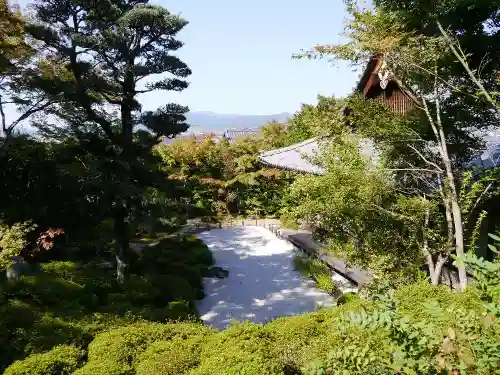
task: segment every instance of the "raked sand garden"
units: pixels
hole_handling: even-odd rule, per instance
[[[206,298],[198,302],[198,310],[203,321],[210,326],[221,329],[225,328],[233,321],[248,321],[262,323],[277,317],[294,315],[312,311],[318,308],[335,305],[334,297],[317,288],[313,280],[302,276],[293,266],[293,258],[296,253],[294,246],[286,241],[278,238],[265,228],[254,226],[218,229],[197,234],[199,238],[206,243],[212,252],[217,266],[229,271],[228,277],[224,279],[212,278],[204,278]]]

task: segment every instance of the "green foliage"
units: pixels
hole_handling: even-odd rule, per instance
[[[316,105],[304,104],[300,108],[289,121],[286,134],[283,140],[283,145],[289,145],[300,142],[315,137],[335,134],[335,127],[343,115],[342,108],[344,104],[343,100],[338,100],[334,98],[319,95],[317,99],[318,103]]]
[[[0,343],[4,348],[0,356],[0,366],[4,367],[16,359],[23,358],[27,355],[46,351],[57,345],[73,344],[79,347],[86,347],[96,334],[104,330],[142,320],[162,322],[197,319],[193,300],[203,296],[201,277],[202,270],[211,265],[213,261],[210,251],[201,241],[194,237],[165,239],[153,247],[147,247],[142,251],[143,257],[137,261],[135,272],[125,284],[118,284],[108,268],[102,267],[103,259],[87,262],[54,261],[40,264],[40,271],[31,276],[22,276],[16,283],[0,283]]]
[[[350,292],[345,292],[347,293],[343,293],[341,297],[338,298],[337,303],[339,305],[341,305],[349,303],[354,300],[359,299],[359,297],[358,293]]]
[[[0,223],[0,271],[3,270],[11,264],[11,257],[15,256],[19,256],[28,244],[28,235],[36,229],[37,225],[29,221],[27,222],[14,224],[10,227]]]
[[[131,371],[130,367],[117,363],[112,360],[105,360],[101,361],[89,362],[84,366],[74,372],[72,375],[120,375],[130,375]]]
[[[487,300],[494,301],[487,304],[481,304],[478,295],[469,291],[464,294],[454,293],[442,287],[422,283],[404,287],[398,290],[393,297],[383,296],[371,308],[345,314],[344,324],[356,326],[367,332],[375,334],[385,333],[385,339],[379,343],[380,352],[365,343],[334,348],[329,355],[326,361],[316,361],[306,367],[305,374],[338,374],[345,373],[354,374],[377,373],[440,374],[458,370],[462,373],[490,374],[498,372],[499,350],[498,335],[500,331],[497,320],[499,312],[498,297],[499,273],[495,263],[486,262],[469,253],[463,261],[475,270],[479,293]]]
[[[329,268],[325,263],[318,259],[314,259],[308,258],[298,252],[293,258],[294,269],[300,272],[303,276],[308,277],[312,277],[315,281],[317,283],[317,287],[332,295],[336,293],[338,289],[336,285],[331,276],[331,272]]]
[[[5,370],[4,375],[70,375],[78,368],[82,360],[83,354],[81,350],[73,346],[57,346],[48,352],[41,354],[35,354],[31,355],[24,360],[16,361]]]
[[[7,71],[12,70],[16,65],[17,60],[24,57],[31,50],[24,40],[24,23],[20,15],[12,13],[9,9],[9,3],[5,0],[0,0],[0,24],[1,28],[0,39],[0,74],[4,74]]]
[[[247,324],[242,324],[231,327],[209,339],[203,348],[199,367],[189,373],[192,375],[212,375],[221,374],[225,375],[236,374],[255,375],[259,374],[282,375],[283,372],[279,363],[273,356],[270,350],[272,347],[272,334],[259,325]]]
[[[398,288],[392,296],[381,295],[369,301],[356,296],[344,295],[344,301],[339,301],[339,306],[293,317],[278,318],[266,324],[236,324],[223,331],[214,331],[198,323],[159,323],[103,320],[103,313],[93,315],[92,320],[102,323],[101,329],[95,322],[89,344],[79,342],[78,347],[86,348],[88,361],[74,373],[80,375],[112,374],[116,375],[177,374],[203,375],[218,374],[272,374],[276,375],[299,374],[391,374],[395,373],[438,374],[453,368],[484,374],[494,373],[498,359],[498,286],[498,270],[489,263],[473,258],[466,263],[484,273],[486,280],[477,275],[477,288],[472,286],[462,293],[454,292],[442,286],[433,286],[423,281]],[[73,268],[66,263],[49,269],[57,269],[75,280]],[[314,264],[308,268],[316,271],[324,266]],[[87,320],[87,332],[92,332],[91,322]],[[84,319],[80,318],[79,328],[84,328]],[[31,361],[32,356],[16,364]],[[25,315],[18,319],[33,319]]]
[[[201,142],[191,139],[178,140],[169,145],[160,146],[156,150],[163,160],[166,171],[172,174],[172,178],[182,181],[191,195],[187,200],[191,206],[188,210],[188,217],[209,217],[231,215],[270,217],[277,215],[283,206],[282,198],[285,190],[292,178],[291,174],[275,169],[262,167],[258,161],[258,155],[261,150],[279,146],[283,136],[283,125],[271,123],[261,128],[262,134],[254,138],[238,139],[233,143],[223,141],[216,143],[208,136]]]
[[[179,375],[187,373],[191,369],[198,365],[200,358],[200,352],[201,348],[199,340],[187,339],[174,339],[170,341],[157,341],[150,345],[147,349],[141,356],[140,362],[136,369],[136,375],[154,375],[158,374],[169,375]]]
[[[135,366],[136,362],[139,358],[146,350],[151,343],[161,340],[161,341],[177,339],[181,339],[185,340],[190,338],[201,337],[210,333],[211,331],[199,324],[186,323],[164,324],[147,324],[142,323],[129,326],[117,330],[100,334],[95,339],[88,347],[88,362],[81,370],[85,374],[85,367],[90,366],[94,366],[92,362],[111,362],[129,369]],[[145,358],[149,358],[152,353],[150,350]]]
[[[427,207],[434,212],[435,208],[423,200],[399,194],[389,173],[381,167],[374,166],[366,155],[360,151],[363,143],[353,135],[338,135],[333,142],[323,141],[321,160],[326,169],[326,174],[319,176],[299,176],[288,190],[287,202],[295,202],[287,208],[287,215],[306,222],[314,228],[321,239],[329,244],[329,250],[338,257],[371,270],[381,277],[408,281],[414,279],[415,272],[422,263],[421,248],[424,214]],[[439,236],[435,236],[435,242],[441,240]]]

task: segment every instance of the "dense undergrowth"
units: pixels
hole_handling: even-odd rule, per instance
[[[31,274],[22,276],[16,281],[2,281],[0,285],[0,344],[2,348],[0,355],[0,368],[5,368],[13,361],[34,354],[26,361],[40,367],[39,374],[54,374],[65,373],[62,368],[74,368],[81,358],[81,349],[85,349],[99,332],[139,321],[197,320],[194,300],[204,297],[201,273],[214,262],[211,253],[203,243],[194,237],[163,239],[156,246],[147,247],[131,266],[131,275],[124,285],[118,285],[112,270],[113,266],[102,258],[79,260],[51,261],[38,264]],[[62,364],[48,364],[47,355],[39,354],[55,347],[53,357]],[[8,370],[12,373],[38,373],[33,368],[27,372]],[[53,370],[42,370],[44,365]],[[58,345],[74,345],[69,347]]]
[[[474,374],[482,360],[484,367],[480,373],[494,373],[496,360],[493,323],[485,324],[485,311],[480,302],[478,289],[471,288],[460,295],[440,286],[436,287],[422,282],[398,290],[391,300],[391,308],[380,309],[388,301],[354,299],[340,306],[294,317],[279,318],[266,324],[241,323],[218,333],[198,323],[157,323],[141,321],[99,333],[94,338],[64,346],[57,346],[43,354],[34,354],[6,369],[5,375],[35,374],[116,375],[163,375],[178,374],[201,375],[227,375],[244,374],[248,375],[331,374],[343,373],[354,374],[396,374],[397,370],[390,370],[390,364],[395,363],[398,343],[403,343],[403,336],[408,332],[400,327],[395,329],[396,323],[402,321],[412,329],[406,345],[412,340],[423,340],[431,336],[438,340],[419,352],[406,351],[405,355],[416,356],[428,364],[428,372],[402,371],[398,373],[415,373],[436,374],[441,373],[436,359],[443,362],[443,370],[460,363],[467,354],[476,362],[468,367]],[[378,325],[368,318],[382,312],[390,314]],[[441,346],[448,339],[447,353],[440,356]],[[490,348],[480,343],[490,342]],[[394,337],[395,330],[401,337]],[[426,326],[420,325],[425,320]]]

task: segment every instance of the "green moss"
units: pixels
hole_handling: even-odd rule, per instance
[[[85,263],[81,261],[56,261],[40,264],[39,271],[34,275],[21,277],[19,281],[12,283],[0,282],[0,344],[2,348],[0,355],[0,372],[15,360],[24,358],[30,354],[46,351],[57,345],[74,344],[84,348],[91,342],[97,333],[117,327],[144,320],[160,322],[185,320],[192,321],[197,319],[194,300],[204,296],[201,270],[214,262],[208,247],[195,237],[165,239],[139,260],[129,280],[120,286],[115,280],[113,270],[97,267],[104,259],[92,259]]]

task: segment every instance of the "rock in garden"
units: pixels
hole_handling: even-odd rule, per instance
[[[228,278],[229,274],[229,270],[226,270],[220,267],[212,267],[207,270],[206,275],[205,277],[214,278],[224,279]]]

